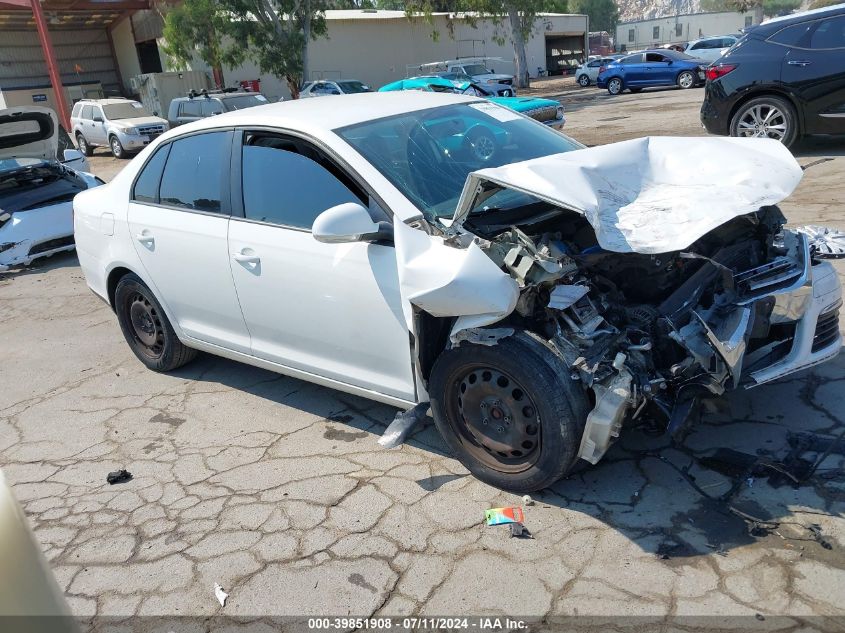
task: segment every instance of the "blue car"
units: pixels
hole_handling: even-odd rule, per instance
[[[632,54],[610,63],[601,69],[596,82],[598,88],[606,88],[611,95],[617,95],[628,89],[632,92],[640,92],[643,88],[654,87],[677,86],[683,89],[688,89],[705,83],[704,69],[706,65],[700,60],[674,50],[663,49],[645,51]]]

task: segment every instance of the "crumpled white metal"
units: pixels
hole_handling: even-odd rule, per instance
[[[756,211],[762,206],[776,204],[788,196],[801,180],[802,170],[789,151],[779,142],[771,139],[648,137],[553,155],[474,172],[468,178],[454,218],[455,224],[460,224],[474,206],[479,187],[485,181],[525,193],[584,215],[594,229],[600,246],[608,251],[653,254],[682,250],[710,231],[735,217]]]

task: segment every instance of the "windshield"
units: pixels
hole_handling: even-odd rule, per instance
[[[141,104],[137,102],[128,102],[124,103],[104,105],[103,109],[105,116],[108,120],[118,120],[152,116],[150,112]]]
[[[370,91],[370,89],[360,81],[340,81],[338,83],[342,89],[343,93],[350,94],[361,93]]]
[[[482,64],[471,64],[462,66],[468,75],[476,76],[475,75],[491,74],[491,71]]]
[[[260,94],[247,95],[227,98],[222,100],[223,103],[227,111],[231,111],[244,109],[268,103],[267,98]]]
[[[490,102],[475,103],[445,106],[398,115],[341,128],[335,131],[399,189],[430,220],[452,217],[462,190],[469,174],[477,170],[575,150],[584,147],[562,134],[519,114]]]

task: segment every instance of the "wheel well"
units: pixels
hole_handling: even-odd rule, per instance
[[[736,102],[731,109],[728,118],[728,128],[729,130],[734,117],[736,113],[744,104],[753,99],[768,96],[774,96],[786,100],[793,108],[795,112],[799,127],[799,134],[803,134],[804,124],[801,111],[792,96],[787,93],[774,90],[763,90],[761,91],[753,92],[745,95]]]
[[[115,295],[116,287],[120,280],[122,278],[126,275],[132,273],[132,271],[124,267],[117,267],[110,272],[107,281],[107,294],[109,303],[113,310],[115,309]]]
[[[437,358],[446,347],[449,339],[449,334],[455,319],[450,317],[436,317],[419,309],[415,314],[415,326],[417,337],[417,355],[422,377],[427,385],[432,368]]]

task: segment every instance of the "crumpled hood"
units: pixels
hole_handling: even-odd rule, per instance
[[[648,137],[548,156],[474,172],[468,177],[455,214],[453,226],[459,226],[473,208],[481,185],[485,182],[520,191],[584,215],[594,229],[600,246],[608,251],[652,254],[682,250],[707,233],[735,217],[756,211],[762,206],[775,204],[788,197],[802,179],[802,170],[789,151],[778,141],[770,139]]]
[[[22,106],[0,110],[0,159],[29,158],[48,160],[55,160],[57,156],[59,126],[57,116],[53,110],[45,107],[35,106]]]

